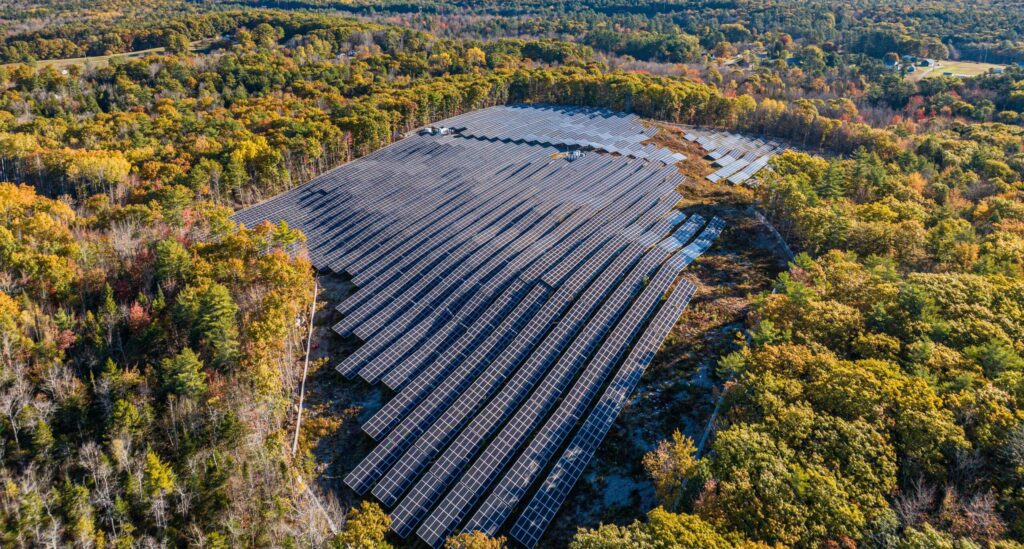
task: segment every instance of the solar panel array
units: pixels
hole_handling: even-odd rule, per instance
[[[681,179],[671,152],[642,143],[653,133],[634,116],[590,109],[513,106],[474,111],[439,123],[450,130],[411,136],[235,216],[243,224],[283,220],[307,233],[311,260],[317,268],[350,274],[358,289],[337,307],[343,315],[334,330],[363,340],[362,346],[335,366],[344,376],[385,383],[396,394],[362,426],[378,444],[344,479],[357,494],[371,494],[391,509],[392,529],[403,538],[414,532],[433,548],[459,530],[480,530],[493,534],[508,524],[512,538],[535,546],[691,295],[693,284],[677,281],[681,272],[713,243],[725,223],[675,211]],[[566,158],[553,152],[583,147],[602,153]]]
[[[474,111],[448,119],[442,125],[465,136],[474,138],[583,148],[670,164],[686,159],[684,155],[643,142],[653,137],[657,130],[657,126],[642,126],[636,116],[605,110],[559,106],[509,105]]]
[[[708,152],[708,156],[719,169],[705,177],[712,182],[726,180],[731,183],[738,184],[745,182],[766,166],[772,157],[786,149],[776,142],[763,140],[726,132],[689,129],[684,134],[686,140],[698,143]]]

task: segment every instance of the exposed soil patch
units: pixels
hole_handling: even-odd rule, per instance
[[[311,429],[321,423],[330,423],[335,428],[321,435],[312,450],[317,463],[318,481],[323,489],[334,494],[345,508],[359,502],[360,498],[344,484],[343,478],[374,446],[372,439],[361,431],[361,424],[385,403],[390,396],[382,385],[371,386],[360,379],[347,380],[334,369],[337,364],[357,348],[358,340],[339,336],[331,327],[342,317],[334,308],[356,289],[348,278],[328,273],[321,273],[318,278],[321,289],[318,299],[320,305],[314,320],[314,336],[310,359],[318,361],[320,367],[310,375],[307,385],[304,425]]]
[[[682,129],[671,126],[660,125],[658,133],[644,142],[660,146],[685,155],[686,159],[677,163],[679,171],[693,181],[704,181],[704,178],[715,170],[704,158],[708,153],[698,143],[689,141],[684,138]]]

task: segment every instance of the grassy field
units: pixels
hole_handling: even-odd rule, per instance
[[[60,69],[66,68],[72,66],[78,66],[96,68],[102,68],[109,64],[110,60],[116,58],[142,58],[151,54],[155,54],[163,52],[167,48],[161,47],[102,56],[96,56],[58,59],[44,60],[37,61],[35,65],[40,68],[50,66]],[[196,41],[191,44],[191,51],[199,51],[205,49],[210,45],[211,41],[206,40],[202,41]],[[21,63],[11,63],[1,66],[13,66]]]
[[[966,61],[959,61],[945,60],[939,62],[931,67],[917,67],[915,72],[907,74],[907,79],[914,81],[918,81],[924,78],[931,78],[941,76],[948,72],[954,76],[963,77],[971,77],[980,75],[985,73],[992,69],[999,68],[1003,68],[1003,65]]]
[[[72,66],[81,66],[86,67],[101,68],[109,64],[110,60],[114,58],[140,58],[150,54],[160,53],[166,49],[162,47],[150,49],[102,56],[58,59],[37,61],[36,65],[40,68],[51,66],[60,69]]]

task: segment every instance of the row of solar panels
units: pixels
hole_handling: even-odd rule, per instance
[[[654,126],[643,126],[637,116],[575,107],[537,106],[520,105],[495,107],[471,112],[448,119],[442,124],[465,137],[591,149],[641,159],[669,164],[684,160],[686,156],[645,142],[658,131]]]
[[[537,426],[546,409],[560,399],[575,404],[580,414],[604,377],[594,377],[577,383],[566,398],[563,391],[573,372],[589,360],[591,368],[607,377],[646,315],[634,314],[618,326],[620,336],[607,340],[599,352],[595,347],[665,255],[701,225],[699,218],[685,224],[668,246],[653,246],[654,238],[629,244],[623,237],[604,247],[575,273],[558,291],[537,283],[532,290],[518,282],[503,295],[464,340],[477,339],[502,317],[508,329],[497,329],[470,355],[459,361],[443,360],[439,368],[458,367],[439,383],[426,382],[401,393],[367,423],[368,432],[385,433],[378,425],[403,417],[394,411],[405,409],[408,415],[345,480],[362,494],[377,481],[372,493],[385,504],[397,506],[392,513],[393,528],[404,537],[423,521],[417,534],[434,547],[457,528],[477,499],[484,494],[516,449]],[[518,470],[510,470],[464,528],[494,532],[506,520],[531,479],[523,478],[523,469],[539,474],[543,464],[536,452],[554,453],[558,444],[533,443],[530,458],[520,457]],[[722,226],[718,220],[707,229],[701,242],[685,250],[647,286],[647,298],[653,301]],[[547,423],[541,433],[555,432],[567,435],[576,421],[562,412]],[[630,265],[636,265],[645,248],[648,260],[631,271],[629,279],[609,298],[609,293]],[[523,299],[509,316],[500,316],[518,299]],[[518,482],[516,495],[502,492]],[[530,402],[521,403],[532,387],[535,391]],[[479,454],[488,440],[492,441],[471,466],[473,456]],[[409,412],[409,403],[422,399],[417,407]],[[575,340],[588,315],[592,319]],[[442,380],[435,370],[427,379]],[[596,272],[604,265],[608,265],[597,280]],[[507,420],[518,405],[517,417]],[[507,419],[503,432],[495,431]],[[619,349],[618,355],[606,349]],[[550,381],[559,374],[561,381]],[[597,311],[601,299],[607,300]]]
[[[772,157],[786,149],[774,141],[768,141],[725,132],[690,129],[684,134],[687,140],[700,144],[708,152],[708,156],[719,169],[705,177],[712,182],[726,180],[734,184],[743,183],[766,166]]]
[[[654,162],[596,153],[570,162],[552,157],[550,147],[514,140],[478,140],[456,134],[412,136],[321,177],[308,184],[236,215],[244,224],[282,220],[307,232],[311,259],[318,268],[350,273],[359,289],[337,307],[344,315],[335,330],[362,338],[363,344],[337,366],[343,374],[385,384],[397,392],[363,427],[379,443],[345,480],[359,494],[370,492],[392,509],[392,528],[403,537],[414,531],[432,547],[460,528],[495,532],[517,514],[509,534],[527,545],[535,544],[597,447],[646,366],[692,294],[693,286],[683,282],[662,301],[683,268],[709,246],[724,224],[672,210],[680,198],[675,190],[682,178],[673,168]],[[629,140],[639,133],[630,118],[600,111],[518,107],[493,109],[493,129],[529,126],[540,112],[555,126],[595,124],[589,131]],[[539,486],[533,498],[526,498],[532,486]]]

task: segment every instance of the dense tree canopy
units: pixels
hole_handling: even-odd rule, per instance
[[[1024,534],[1024,71],[1013,67],[968,79],[944,76],[916,80],[884,64],[904,55],[1012,62],[1024,59],[1021,10],[1003,3],[832,1],[558,2],[526,0],[502,3],[421,1],[159,2],[21,0],[1,7],[0,132],[0,259],[0,538],[5,546],[65,545],[286,546],[388,547],[389,517],[369,502],[344,512],[306,481],[317,474],[308,451],[319,431],[302,431],[299,457],[290,454],[292,406],[314,273],[302,252],[303,235],[286,226],[241,227],[229,220],[233,209],[270,197],[441,118],[489,105],[526,102],[607,107],[666,122],[703,125],[779,139],[793,149],[776,157],[749,190],[728,190],[767,217],[798,255],[770,293],[756,297],[739,344],[717,361],[724,397],[715,435],[699,455],[692,440],[668,431],[644,461],[660,505],[639,522],[580,529],[572,547],[1017,547]],[[448,547],[502,547],[505,541],[471,532],[449,540]],[[68,58],[137,53],[83,61]]]

